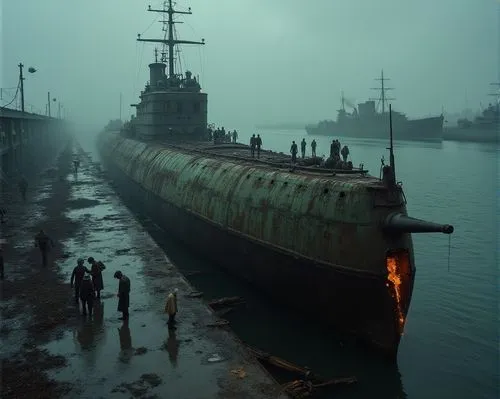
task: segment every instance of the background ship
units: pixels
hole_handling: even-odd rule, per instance
[[[380,79],[381,83],[380,92],[380,97],[361,103],[356,107],[349,104],[353,110],[351,113],[347,112],[345,106],[346,101],[342,92],[341,101],[341,109],[339,109],[336,121],[328,120],[324,120],[315,125],[306,125],[306,132],[311,135],[325,135],[335,137],[339,136],[344,137],[375,138],[379,139],[387,137],[387,127],[389,124],[389,117],[387,101],[392,99],[386,97],[386,91],[392,89],[384,86],[386,79],[382,70]],[[392,117],[395,136],[398,140],[433,141],[442,141],[444,115],[433,117],[415,119],[408,119],[406,115],[400,112],[392,111]],[[381,106],[381,112],[377,112],[377,105],[376,100]]]
[[[211,142],[207,138],[207,97],[191,74],[177,75],[174,69],[174,46],[194,42],[175,40],[173,14],[191,14],[174,10],[171,0],[161,10],[148,10],[168,15],[164,30],[168,34],[162,39],[137,39],[165,44],[168,54],[150,65],[150,79],[136,107],[137,115],[120,130],[112,122],[100,134],[98,144],[102,160],[120,195],[130,206],[144,209],[167,231],[229,271],[247,280],[278,300],[319,321],[336,326],[341,331],[351,332],[391,355],[396,355],[411,301],[415,271],[411,232],[453,232],[452,226],[426,222],[408,217],[403,189],[396,181],[391,135],[390,165],[384,165],[381,178],[369,176],[366,170],[351,169],[333,170],[291,164],[289,155],[262,150],[259,159],[251,158],[248,145]]]
[[[443,136],[445,140],[495,143],[499,143],[500,127],[500,94],[499,92],[490,95],[497,96],[496,103],[492,104],[490,103],[488,107],[482,111],[481,115],[476,117],[471,121],[466,118],[457,120],[457,127],[450,127],[445,129]],[[496,85],[500,87],[500,83],[492,83],[492,85]]]

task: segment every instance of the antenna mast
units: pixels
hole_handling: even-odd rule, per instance
[[[385,113],[385,108],[386,102],[391,100],[395,100],[394,98],[390,98],[386,97],[386,91],[391,90],[393,90],[393,88],[385,87],[385,81],[391,80],[388,78],[384,78],[384,73],[382,68],[381,73],[381,77],[374,80],[378,80],[381,81],[381,87],[379,88],[372,88],[372,90],[380,90],[380,94],[381,93],[379,98],[371,98],[371,100],[378,101],[382,103],[382,113]]]
[[[165,0],[163,4],[163,9],[152,9],[149,4],[147,11],[163,13],[164,14],[168,14],[168,20],[163,20],[164,25],[167,25],[167,29],[163,28],[168,32],[168,36],[163,39],[141,39],[141,35],[139,33],[138,36],[137,41],[161,43],[168,47],[168,56],[169,78],[175,76],[174,61],[174,50],[176,45],[183,44],[193,44],[204,45],[205,43],[204,38],[199,42],[195,41],[177,40],[174,37],[174,24],[181,22],[174,21],[174,14],[192,14],[190,7],[187,11],[180,11],[174,10],[172,0],[168,0],[168,8]]]

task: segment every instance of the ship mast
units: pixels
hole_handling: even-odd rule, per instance
[[[174,38],[174,24],[181,23],[177,21],[174,21],[174,14],[192,14],[190,7],[187,11],[180,11],[173,9],[173,0],[168,0],[163,2],[163,9],[152,9],[149,4],[147,12],[148,11],[168,14],[168,20],[163,20],[164,25],[167,25],[168,37],[164,37],[163,39],[142,39],[139,33],[138,36],[137,41],[161,43],[168,47],[168,56],[169,78],[173,78],[175,76],[174,59],[174,50],[176,45],[183,44],[191,44],[204,45],[205,43],[204,38],[199,42],[195,41],[179,40]]]
[[[370,100],[378,101],[382,103],[382,114],[386,112],[385,111],[386,102],[391,100],[395,100],[394,98],[390,98],[386,97],[386,91],[391,90],[393,90],[393,88],[385,87],[385,81],[390,80],[389,78],[384,78],[384,73],[382,68],[381,73],[381,77],[374,80],[378,80],[381,81],[381,87],[379,88],[372,88],[372,90],[380,90],[380,94],[381,93],[379,98],[371,98]]]

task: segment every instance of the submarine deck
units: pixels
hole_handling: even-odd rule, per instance
[[[202,154],[212,158],[232,160],[245,165],[266,168],[272,168],[312,178],[323,178],[353,184],[358,184],[367,187],[376,188],[380,189],[385,187],[380,179],[370,175],[366,169],[353,168],[352,170],[322,168],[321,166],[311,164],[311,158],[297,158],[297,163],[292,166],[291,161],[291,156],[282,152],[267,150],[260,150],[260,158],[251,158],[250,146],[239,143],[232,143],[214,144],[210,142],[175,142],[162,140],[150,142],[155,146],[181,150],[198,154]]]

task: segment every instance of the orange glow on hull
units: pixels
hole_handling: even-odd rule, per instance
[[[388,278],[387,286],[396,304],[395,309],[398,322],[398,331],[400,335],[403,335],[406,318],[407,302],[408,300],[406,292],[408,291],[407,285],[408,286],[410,278],[410,265],[408,251],[404,250],[390,252],[386,258],[386,265],[388,273],[387,280]]]

